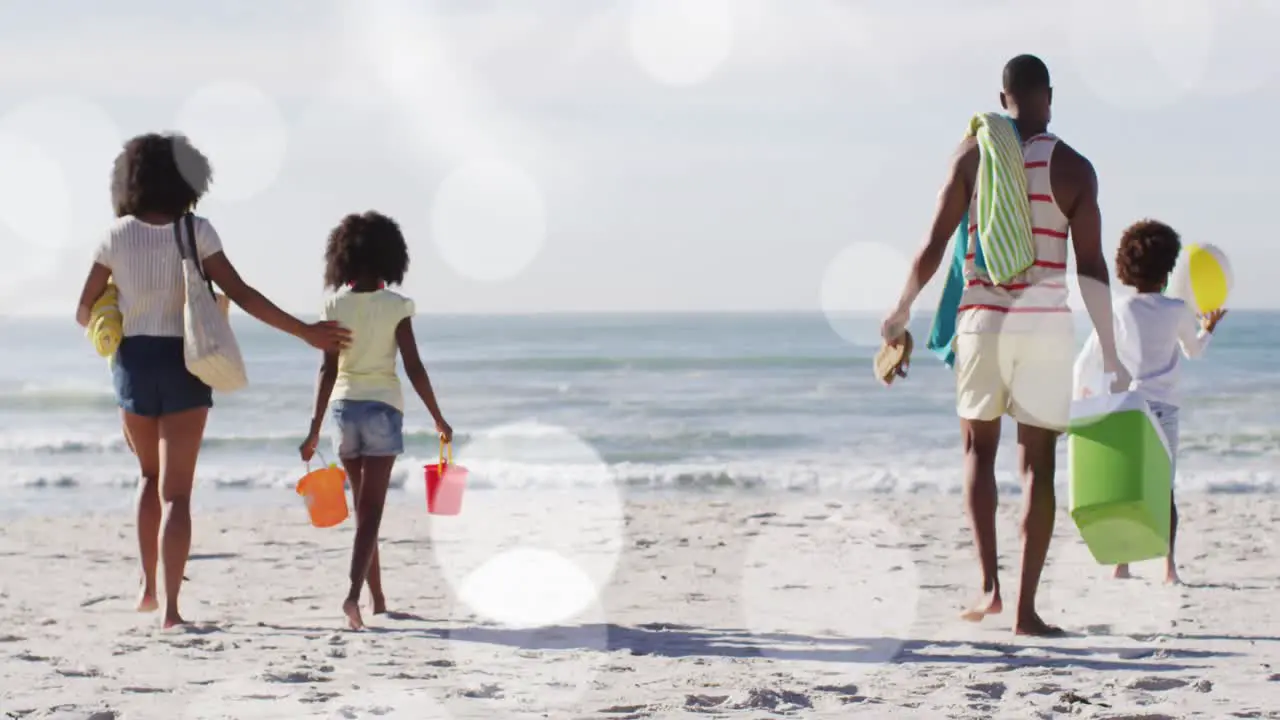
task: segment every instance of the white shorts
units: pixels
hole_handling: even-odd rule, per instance
[[[1074,336],[1066,333],[1004,333],[958,334],[953,341],[957,379],[957,413],[962,419],[988,421],[1008,415],[1020,424],[1062,432],[1069,423],[1076,344]]]

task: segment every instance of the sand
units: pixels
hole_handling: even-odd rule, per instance
[[[959,498],[657,497],[610,500],[473,493],[463,517],[433,520],[405,501],[389,508],[383,535],[384,579],[392,616],[368,616],[370,631],[344,632],[340,615],[352,526],[321,530],[309,527],[301,508],[199,514],[182,610],[193,625],[179,632],[160,632],[158,616],[133,613],[136,576],[132,522],[119,516],[25,519],[0,528],[0,712],[16,718],[505,718],[825,717],[946,718],[1202,718],[1280,717],[1280,604],[1273,541],[1280,502],[1259,495],[1183,498],[1183,588],[1164,587],[1159,562],[1134,565],[1136,580],[1114,581],[1091,560],[1063,511],[1041,595],[1043,614],[1073,633],[1064,639],[1038,640],[1013,637],[1008,614],[976,626],[955,619],[972,594],[976,571]],[[1016,598],[1017,499],[1008,498],[1001,510],[1001,551],[1008,604]],[[508,564],[461,579],[504,547]],[[539,555],[527,548],[536,543],[560,553]]]

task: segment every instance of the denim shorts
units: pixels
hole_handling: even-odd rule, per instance
[[[155,418],[199,408],[213,407],[211,388],[186,370],[183,339],[179,337],[131,336],[123,339],[114,357],[111,370],[118,404],[125,412],[149,418]]]
[[[1152,401],[1148,403],[1154,415],[1159,423],[1167,439],[1170,452],[1170,462],[1173,479],[1176,479],[1176,468],[1179,439],[1179,407],[1156,401]]]
[[[332,416],[337,427],[337,435],[334,442],[336,454],[341,458],[370,457],[393,457],[403,453],[403,413],[384,402],[356,400],[339,400],[332,404]]]

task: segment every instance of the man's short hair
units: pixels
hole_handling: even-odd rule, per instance
[[[1024,54],[1011,59],[1004,68],[1003,75],[1003,88],[1006,93],[1016,98],[1023,98],[1034,92],[1050,89],[1050,78],[1048,69],[1044,62],[1034,55]]]

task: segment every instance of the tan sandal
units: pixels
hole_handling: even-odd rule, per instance
[[[891,385],[897,377],[906,378],[910,363],[910,356],[913,349],[913,339],[909,332],[904,331],[901,341],[897,345],[884,344],[877,353],[874,359],[874,371],[877,378],[885,385]]]

